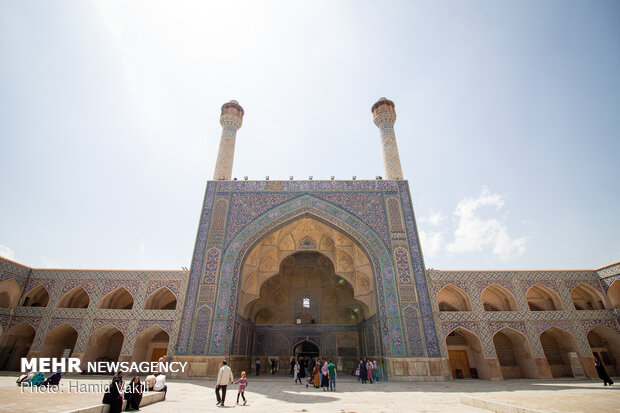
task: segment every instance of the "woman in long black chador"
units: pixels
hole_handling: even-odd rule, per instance
[[[104,395],[102,403],[110,405],[109,413],[121,413],[123,404],[123,399],[121,395],[123,388],[122,373],[118,372],[113,378],[109,386],[109,387]]]
[[[143,387],[138,376],[135,376],[129,384],[125,390],[124,396],[127,402],[126,411],[139,410],[140,403],[142,399]]]
[[[607,373],[603,365],[598,357],[597,357],[595,361],[595,367],[597,371],[599,378],[604,381],[604,386],[607,386],[607,384],[612,385],[614,383]]]
[[[363,360],[360,360],[359,369],[359,375],[362,382],[362,384],[366,383],[368,378],[367,375],[367,364],[365,359],[361,359]]]

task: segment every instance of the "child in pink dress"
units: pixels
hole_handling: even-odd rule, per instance
[[[244,395],[245,388],[247,387],[248,383],[247,379],[246,378],[246,372],[242,370],[240,379],[234,382],[234,384],[239,384],[238,392],[237,397],[237,401],[236,403],[238,406],[239,402],[239,398],[240,394],[243,399],[243,405],[246,405],[247,401]]]

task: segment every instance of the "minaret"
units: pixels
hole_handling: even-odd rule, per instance
[[[231,179],[235,145],[236,133],[238,129],[242,126],[242,122],[244,111],[237,101],[232,100],[222,106],[221,113],[220,122],[222,126],[222,132],[216,165],[213,180],[229,180]]]
[[[385,176],[384,178],[390,180],[402,180],[403,176],[399,154],[394,131],[394,124],[396,120],[396,115],[393,102],[382,96],[372,107],[373,121],[379,127],[381,135]]]

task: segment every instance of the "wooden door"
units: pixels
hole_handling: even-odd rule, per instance
[[[470,378],[470,367],[466,350],[448,350],[449,361],[450,363],[451,373],[453,378],[461,377],[466,378]],[[462,372],[462,376],[456,373],[458,369]]]

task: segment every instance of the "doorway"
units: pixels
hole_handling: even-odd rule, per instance
[[[295,346],[294,351],[294,356],[297,358],[301,357],[310,358],[314,358],[319,356],[319,350],[318,346],[310,341],[306,340]]]

